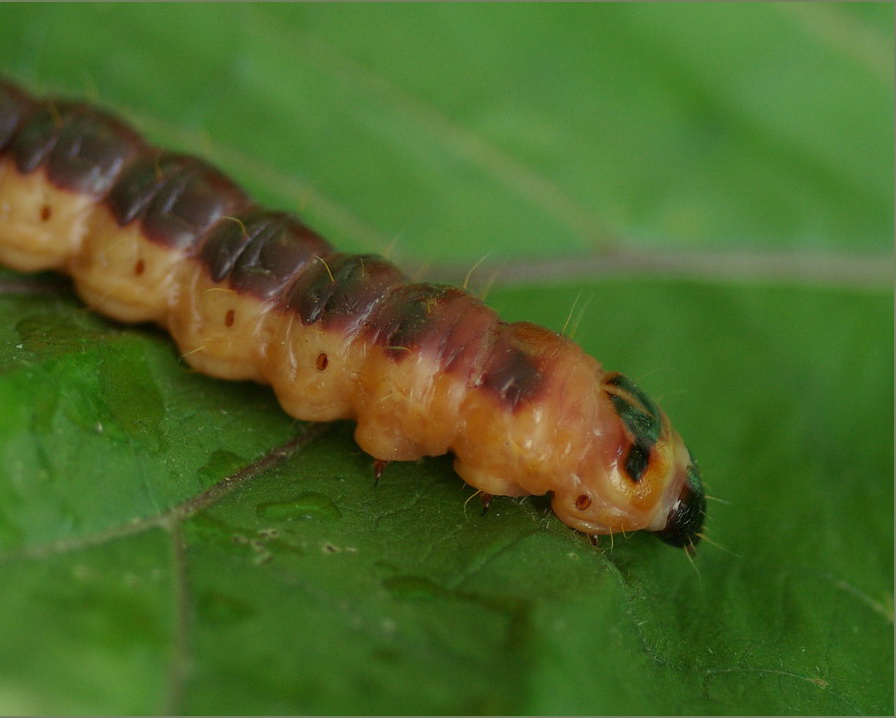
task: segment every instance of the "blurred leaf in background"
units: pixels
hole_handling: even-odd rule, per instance
[[[123,327],[88,313],[59,285],[0,271],[0,713],[568,713],[893,714],[893,5],[888,3],[402,4],[380,5],[0,5],[0,72],[34,92],[86,97],[124,114],[153,141],[210,158],[270,205],[299,210],[341,249],[386,252],[422,275],[460,280],[484,256],[473,280],[508,320],[529,319],[559,331],[571,314],[577,340],[609,368],[624,370],[658,398],[701,462],[714,501],[697,565],[648,536],[621,537],[598,548],[554,519],[545,500],[498,498],[482,518],[445,458],[391,466],[377,487],[347,424],[320,430],[290,420],[263,387],[215,381],[186,370],[167,338],[153,329]]]

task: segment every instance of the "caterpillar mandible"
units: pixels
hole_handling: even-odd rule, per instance
[[[303,421],[355,420],[357,444],[380,463],[453,453],[456,474],[485,495],[551,495],[552,509],[567,525],[591,535],[647,529],[672,545],[693,549],[700,538],[707,503],[696,462],[659,407],[623,374],[609,372],[568,338],[528,322],[506,323],[472,294],[453,286],[412,282],[381,256],[341,254],[294,215],[259,208],[232,180],[194,156],[168,153],[149,145],[125,122],[91,105],[57,99],[37,99],[11,83],[0,79],[0,262],[19,271],[55,270],[70,274],[80,297],[94,310],[122,322],[155,322],[169,331],[186,361],[199,371],[219,378],[269,383],[285,411]]]

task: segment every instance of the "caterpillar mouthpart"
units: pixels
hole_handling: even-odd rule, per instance
[[[687,480],[683,483],[681,492],[669,512],[666,527],[653,533],[663,541],[673,546],[686,548],[689,552],[694,550],[696,545],[700,540],[706,514],[707,505],[706,496],[701,483],[699,469],[694,461],[687,466]]]

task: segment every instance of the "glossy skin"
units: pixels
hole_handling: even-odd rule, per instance
[[[698,542],[706,509],[698,471],[687,449],[657,406],[623,375],[604,372],[599,363],[566,338],[530,323],[506,323],[470,293],[445,285],[410,283],[398,269],[377,255],[342,255],[293,215],[259,209],[231,180],[195,157],[168,154],[149,146],[123,122],[88,105],[39,100],[0,80],[0,262],[22,271],[53,269],[70,274],[83,301],[98,311],[124,322],[154,321],[169,330],[187,362],[200,371],[226,379],[248,379],[271,384],[286,412],[309,421],[355,420],[357,444],[377,460],[391,461],[454,453],[456,473],[486,494],[518,496],[551,492],[554,512],[569,525],[590,535],[647,529],[673,545],[691,547]]]

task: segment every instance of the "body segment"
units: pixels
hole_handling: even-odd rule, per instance
[[[629,379],[604,369],[569,339],[530,323],[505,323],[476,297],[453,286],[410,282],[397,268],[377,255],[342,255],[293,215],[261,209],[227,177],[195,157],[169,154],[150,146],[120,120],[86,105],[37,99],[0,80],[0,262],[23,272],[50,269],[70,274],[81,297],[91,308],[125,322],[155,322],[169,330],[186,361],[202,372],[225,379],[249,379],[270,384],[287,413],[306,421],[355,420],[359,447],[380,461],[407,460],[452,452],[459,476],[488,495],[552,494],[553,509],[568,525],[591,534],[648,529],[670,543],[690,547],[698,541],[706,504],[695,463],[663,413]]]

